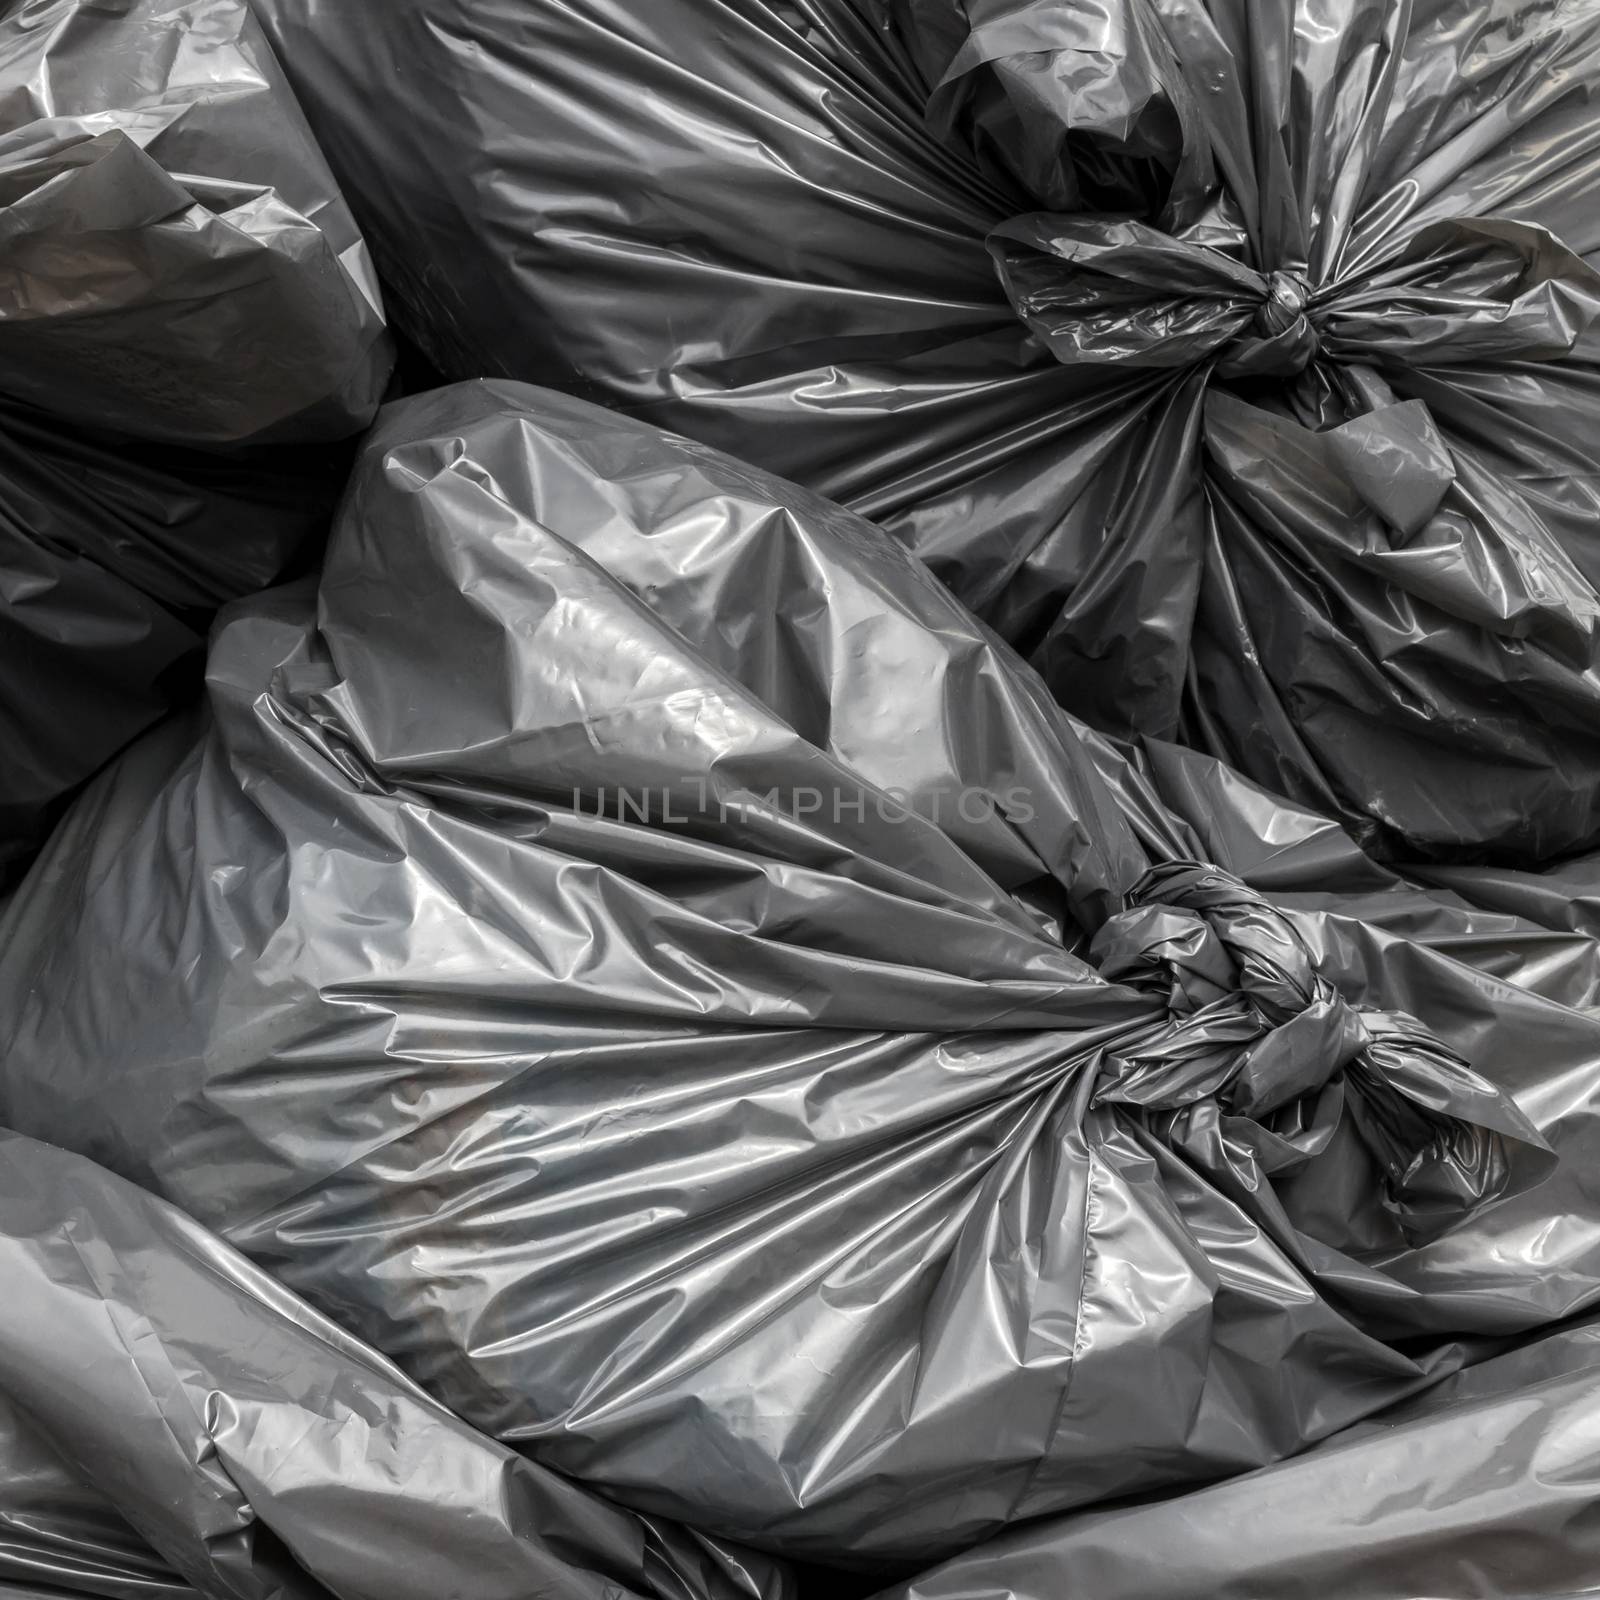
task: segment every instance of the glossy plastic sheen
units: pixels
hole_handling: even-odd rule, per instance
[[[1540,861],[1600,838],[1600,571],[1592,531],[1600,512],[1600,114],[1600,5],[1594,0],[570,0],[389,0],[379,29],[350,0],[256,0],[393,285],[398,315],[449,377],[502,375],[565,387],[714,444],[841,499],[889,527],[1037,666],[1065,705],[1108,731],[1177,737],[1344,821],[1392,854]]]
[[[1600,1343],[1593,1318],[1580,1318],[1525,1345],[1476,1340],[1462,1353],[1471,1367],[1294,1460],[1228,1482],[1126,1508],[1046,1519],[884,1591],[876,1600],[1055,1600],[1076,1585],[1100,1600],[1240,1600],[1305,1591],[1364,1600],[1420,1600],[1468,1594],[1488,1600],[1574,1600],[1593,1591],[1600,1484],[1594,1472]],[[1312,916],[1328,936],[1323,958],[1372,995],[1432,1016],[1455,1009],[1450,1035],[1538,1112],[1565,1156],[1558,1174],[1535,1196],[1543,1221],[1491,1214],[1454,1237],[1458,1251],[1502,1251],[1508,1276],[1550,1283],[1552,1258],[1595,1236],[1591,1174],[1600,1155],[1590,1113],[1596,1046],[1582,1043],[1600,1001],[1600,873],[1592,856],[1540,874],[1492,868],[1412,868],[1412,882],[1372,865],[1330,822],[1278,802],[1202,757],[1147,741],[1139,763],[1166,801],[1195,825],[1207,848],[1301,920]],[[1459,966],[1476,971],[1477,1005],[1439,981]]]
[[[244,0],[20,0],[0,10],[0,884],[16,872],[73,789],[193,689],[206,632],[216,605],[269,585],[322,536],[349,460],[344,441],[371,422],[392,360],[366,249]]]
[[[382,394],[390,363],[379,296],[364,244],[245,0],[15,0],[0,17],[0,229],[6,272],[0,279],[0,393],[86,426],[183,445],[339,439],[367,425]]]
[[[1304,1593],[1350,1600],[1425,1600],[1444,1595],[1490,1600],[1579,1600],[1592,1594],[1600,1553],[1600,1477],[1595,1466],[1600,1438],[1600,1326],[1589,1320],[1492,1358],[1294,1461],[1222,1485],[1152,1504],[1034,1525],[882,1593],[876,1600],[1055,1600],[1080,1593],[1102,1600],[1237,1600]]]
[[[1596,1055],[1597,1021],[1552,1005],[1537,1061],[1524,1050],[1531,997],[1403,939],[1372,965],[1337,917],[1291,914],[1219,866],[1158,781],[1058,708],[1036,676],[887,534],[834,505],[685,440],[545,390],[479,383],[392,406],[363,451],[321,579],[233,607],[215,635],[206,726],[161,728],[89,789],[0,919],[0,1119],[78,1149],[170,1197],[387,1355],[466,1421],[642,1511],[807,1560],[905,1569],[968,1548],[1009,1523],[1273,1462],[1450,1373],[1464,1356],[1453,1335],[1531,1328],[1600,1290],[1597,1229],[1552,1210],[1572,1200],[1528,1116],[1485,1075],[1505,1075],[1550,1134],[1579,1149],[1600,1131],[1572,1091],[1571,1062]],[[1252,870],[1248,806],[1228,846]]]
[[[175,1209],[80,1158],[10,1133],[0,1133],[0,1253],[6,1293],[0,1299],[0,1594],[96,1595],[109,1600],[439,1600],[787,1600],[793,1589],[780,1569],[621,1510],[485,1438],[439,1408],[397,1372]]]

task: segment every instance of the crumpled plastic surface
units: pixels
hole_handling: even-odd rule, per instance
[[[191,1594],[238,1600],[439,1600],[446,1595],[504,1600],[784,1600],[792,1591],[782,1569],[620,1510],[478,1434],[432,1402],[397,1372],[174,1208],[64,1150],[0,1131],[0,1245],[6,1291],[0,1310],[0,1593],[85,1593],[113,1600],[161,1600]]]
[[[1493,1357],[1292,1462],[1174,1499],[1031,1526],[882,1593],[876,1600],[1051,1600],[1081,1593],[1103,1600],[1257,1600],[1264,1595],[1336,1594],[1343,1600],[1423,1600],[1442,1595],[1529,1600],[1574,1600],[1593,1593],[1600,1543],[1596,1408],[1600,1395],[1600,1326],[1590,1319]]]
[[[1200,1591],[1229,1600],[1289,1590],[1312,1574],[1318,1589],[1366,1600],[1417,1600],[1468,1593],[1504,1600],[1568,1600],[1593,1589],[1595,1510],[1600,1494],[1592,1473],[1595,1325],[1590,1317],[1470,1369],[1289,1464],[1140,1508],[1045,1522],[887,1592],[878,1599],[1044,1600],[1060,1592],[1063,1573],[1082,1574],[1097,1596],[1152,1598]],[[1348,982],[1372,982],[1376,1001],[1429,983],[1437,969],[1427,950],[1478,972],[1484,1010],[1460,1019],[1464,1030],[1484,1029],[1478,1061],[1504,1065],[1495,1078],[1513,1084],[1562,1150],[1563,1163],[1538,1196],[1554,1221],[1544,1230],[1486,1219],[1535,1272],[1590,1224],[1597,1147],[1582,1129],[1594,1100],[1593,1050],[1572,1056],[1559,1018],[1593,1017],[1600,1006],[1600,923],[1595,916],[1597,873],[1592,855],[1537,873],[1480,867],[1409,867],[1405,878],[1374,865],[1329,821],[1281,804],[1200,757],[1150,742],[1140,760],[1168,803],[1192,822],[1207,847],[1283,906],[1330,908],[1345,938]],[[1488,1241],[1457,1234],[1464,1251]]]
[[[1290,1461],[1222,1483],[1124,1508],[1086,1511],[1026,1526],[882,1592],[875,1600],[1055,1600],[1066,1585],[1108,1600],[1175,1600],[1198,1593],[1233,1600],[1305,1590],[1368,1600],[1420,1600],[1471,1593],[1492,1600],[1569,1600],[1592,1591],[1600,1485],[1593,1475],[1597,1324],[1587,1316],[1518,1347],[1479,1340],[1465,1354],[1469,1368]],[[1461,1044],[1519,1090],[1563,1148],[1564,1165],[1535,1197],[1550,1219],[1541,1228],[1500,1215],[1454,1237],[1459,1250],[1509,1246],[1538,1274],[1562,1235],[1588,1231],[1596,1146],[1588,1129],[1595,1053],[1568,1054],[1600,999],[1593,858],[1537,874],[1485,868],[1410,868],[1407,879],[1371,863],[1331,821],[1286,805],[1204,757],[1148,740],[1136,755],[1142,771],[1217,859],[1226,861],[1305,927],[1308,909],[1345,950],[1324,952],[1349,983],[1369,983],[1374,999],[1425,995],[1439,980],[1439,953],[1477,972],[1482,1011],[1474,1018],[1455,996]]]
[[[7,271],[0,280],[0,393],[83,426],[182,445],[327,440],[361,431],[381,400],[390,362],[379,293],[364,243],[245,0],[18,0],[0,21],[0,232]]]
[[[63,1595],[88,1595],[103,1600],[193,1600],[196,1592],[136,1534],[112,1503],[71,1468],[8,1394],[0,1390],[0,1592],[10,1600],[58,1600]]]
[[[913,0],[583,0],[532,8],[506,0],[393,0],[378,30],[342,0],[257,0],[396,293],[398,316],[448,376],[506,375],[566,387],[722,447],[844,501],[887,525],[1034,663],[1066,705],[1110,732],[1175,737],[1348,824],[1366,845],[1398,857],[1493,857],[1522,866],[1600,843],[1600,597],[1591,530],[1599,510],[1600,10],[1591,0]],[[372,114],[365,85],[404,82],[403,115]]]
[[[244,0],[24,0],[0,14],[0,669],[0,883],[18,871],[67,796],[113,754],[193,689],[209,620],[218,604],[273,583],[323,536],[350,459],[344,440],[370,423],[392,364],[374,279],[355,225]]]
[[[1470,1352],[1459,1335],[1511,1334],[1579,1309],[1600,1291],[1600,1239],[1544,1145],[1581,1155],[1600,1133],[1587,1101],[1600,1019],[1328,910],[1276,909],[1249,807],[1295,822],[1257,790],[1232,806],[1233,854],[1266,888],[1211,864],[1192,819],[1231,815],[1202,785],[1240,782],[1193,752],[1129,759],[1057,708],[1042,683],[889,536],[827,502],[685,440],[545,390],[479,383],[392,406],[363,451],[322,578],[232,607],[214,638],[206,725],[159,728],[89,788],[0,919],[0,1120],[79,1150],[175,1201],[399,1365],[465,1421],[637,1509],[790,1556],[904,1571],[968,1548],[1007,1524],[1276,1461],[1448,1375]],[[1313,818],[1300,860],[1328,860]]]

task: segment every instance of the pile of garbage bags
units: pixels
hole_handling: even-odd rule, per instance
[[[718,446],[850,504],[891,530],[1036,666],[1066,707],[1109,733],[1176,738],[1329,815],[1387,856],[1534,863],[1600,843],[1600,567],[1591,530],[1600,511],[1600,327],[1600,12],[1587,0],[663,0],[392,1],[380,29],[337,0],[260,0],[260,8],[372,241],[401,323],[449,377],[507,376],[560,386]],[[372,116],[362,92],[373,81],[405,84],[405,117]]]
[[[0,656],[0,741],[0,884],[16,874],[69,794],[130,740],[192,694],[210,618],[221,603],[268,586],[324,537],[351,458],[347,441],[372,423],[392,362],[377,286],[362,239],[245,0],[178,5],[136,0],[18,0],[0,12]]]
[[[1600,732],[1600,0],[389,0],[381,23],[338,0],[13,0],[0,14],[0,1090],[0,1594],[23,1600],[845,1600],[1556,1599],[1593,1591],[1600,1564]]]

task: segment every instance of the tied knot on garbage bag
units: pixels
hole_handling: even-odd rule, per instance
[[[1173,1114],[1213,1101],[1264,1171],[1291,1172],[1327,1149],[1346,1113],[1386,1179],[1385,1206],[1412,1244],[1434,1236],[1482,1206],[1542,1177],[1550,1164],[1538,1138],[1510,1104],[1421,1023],[1402,1014],[1356,1008],[1332,987],[1291,921],[1256,892],[1216,867],[1174,861],[1151,869],[1130,892],[1130,907],[1106,921],[1091,947],[1102,976],[1165,999],[1171,1020],[1160,1034],[1107,1057],[1095,1100]]]
[[[1064,364],[1117,362],[1140,368],[1189,368],[1212,362],[1221,376],[1293,378],[1304,371],[1323,349],[1324,300],[1303,272],[1285,266],[1264,273],[1212,247],[1188,243],[1138,221],[1039,215],[1014,218],[990,233],[988,245],[1006,292],[1019,317]]]
[[[1401,1248],[1404,1227],[1443,1219],[1525,1171],[1516,1108],[1420,1030],[1347,1007],[1362,979],[1318,947],[1332,919],[1285,920],[1221,869],[1194,866],[1183,817],[1119,750],[1062,714],[1027,670],[880,530],[803,491],[631,417],[514,383],[482,382],[411,397],[390,409],[362,451],[321,576],[236,606],[213,641],[209,726],[158,729],[82,800],[0,919],[0,1008],[0,1121],[31,1137],[92,1149],[185,1207],[396,1361],[467,1423],[640,1512],[831,1566],[906,1568],[970,1548],[1010,1524],[1275,1460],[1412,1389],[1428,1370],[1397,1344],[1504,1292],[1492,1247],[1456,1232],[1429,1261]],[[1482,1004],[1473,975],[1462,968],[1415,992],[1431,1018]],[[891,810],[787,806],[801,791],[897,798]],[[1030,803],[977,815],[937,797],[1008,794]],[[648,803],[601,805],[601,784]]]
[[[1249,332],[1237,338],[1227,351],[1222,370],[1266,376],[1294,377],[1307,368],[1320,350],[1320,336],[1309,311],[1313,292],[1306,279],[1294,271],[1276,270],[1267,279],[1266,294],[1255,313]]]
[[[1151,870],[1133,891],[1133,907],[1112,917],[1097,934],[1093,949],[1103,976],[1164,997],[1173,1018],[1170,1031],[1154,1045],[1115,1060],[1103,1097],[1156,1106],[1179,1105],[1212,1095],[1237,1114],[1262,1118],[1322,1086],[1357,1057],[1369,1041],[1359,1013],[1314,969],[1310,953],[1285,917],[1252,890],[1214,868],[1175,862]]]
[[[409,335],[443,376],[549,379],[780,474],[865,514],[902,542],[1036,668],[1064,707],[1106,733],[1184,742],[1350,829],[1362,845],[1396,859],[1554,861],[1600,842],[1600,638],[1592,628],[1594,525],[1600,517],[1599,332],[1581,338],[1599,257],[1600,8],[1584,0],[1502,0],[1478,7],[1389,0],[663,0],[508,7],[508,0],[397,0],[395,25],[376,30],[324,0],[257,0],[353,188]],[[403,75],[446,88],[385,123],[357,86]],[[640,181],[642,159],[675,174],[670,194]],[[1240,445],[1223,461],[1216,413]]]
[[[1062,363],[1181,369],[1211,364],[1216,377],[1240,379],[1294,379],[1318,359],[1347,364],[1549,360],[1569,353],[1600,311],[1600,274],[1548,232],[1528,224],[1491,218],[1450,221],[1423,227],[1396,254],[1315,280],[1299,263],[1257,268],[1220,249],[1133,220],[1036,214],[1014,218],[992,231],[987,244],[1006,292],[1019,317]]]

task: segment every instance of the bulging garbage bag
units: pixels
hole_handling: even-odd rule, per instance
[[[1037,666],[1065,705],[1109,731],[1175,737],[1346,823],[1374,850],[1534,862],[1600,841],[1600,601],[1592,529],[1599,510],[1600,8],[1591,0],[1283,0],[668,0],[527,6],[504,0],[394,0],[377,30],[341,0],[256,0],[367,227],[406,324],[448,376],[506,375],[562,386],[724,448],[840,499],[889,527]]]
[[[351,454],[344,441],[371,422],[392,362],[374,277],[357,229],[244,0],[20,0],[0,14],[0,744],[0,883],[17,870],[67,796],[103,762],[196,687],[202,644],[216,605],[273,583],[323,535]]]
[[[0,1249],[6,1289],[0,1315],[0,1580],[5,1594],[95,1595],[110,1600],[256,1600],[433,1600],[452,1595],[508,1600],[784,1600],[793,1590],[781,1567],[621,1510],[479,1434],[438,1407],[377,1354],[361,1346],[173,1207],[65,1150],[0,1132]]]
[[[381,398],[390,363],[379,294],[363,241],[245,0],[19,0],[0,21],[0,381],[0,393],[83,425],[181,445],[342,438],[366,426]]]
[[[1563,1600],[1584,1590],[1595,1562],[1594,1402],[1600,1329],[1590,1314],[1529,1342],[1473,1340],[1461,1354],[1469,1367],[1296,1458],[1215,1486],[1167,1495],[1134,1507],[1084,1511],[1022,1527],[882,1593],[876,1600],[1050,1600],[1077,1587],[1107,1600],[1245,1600],[1307,1588],[1360,1600],[1417,1600],[1422,1595],[1474,1593],[1495,1600]],[[1600,1004],[1600,943],[1592,857],[1536,874],[1483,867],[1409,868],[1405,877],[1374,863],[1331,821],[1277,799],[1208,757],[1148,739],[1130,754],[1165,802],[1193,829],[1206,852],[1258,888],[1304,932],[1337,982],[1429,1016],[1495,1080],[1509,1086],[1562,1149],[1563,1163],[1544,1187],[1453,1232],[1451,1250],[1505,1260],[1507,1281],[1522,1275],[1517,1293],[1571,1274],[1574,1237],[1591,1232],[1593,1167],[1600,1154],[1590,1116]],[[1463,966],[1474,970],[1477,999],[1445,975]],[[1575,1302],[1556,1296],[1546,1304],[1555,1318]]]
[[[214,636],[206,717],[160,727],[90,786],[0,919],[0,1118],[76,1148],[171,1198],[387,1356],[469,1423],[644,1512],[825,1564],[910,1568],[971,1546],[1008,1523],[1277,1460],[1453,1370],[1462,1348],[1442,1334],[1530,1327],[1600,1289],[1593,1227],[1556,1231],[1538,1202],[1550,1155],[1523,1111],[1405,1005],[1373,1004],[1331,920],[1293,916],[1214,863],[1143,771],[1060,708],[1037,677],[891,537],[841,508],[694,443],[553,392],[494,382],[445,389],[392,406],[363,450],[321,577],[231,607]],[[1472,1047],[1499,1042],[1479,975],[1444,959],[1417,992]],[[1597,1041],[1585,1017],[1520,1066],[1535,1084]],[[1500,1216],[1545,1232],[1541,1273],[1524,1280]]]

